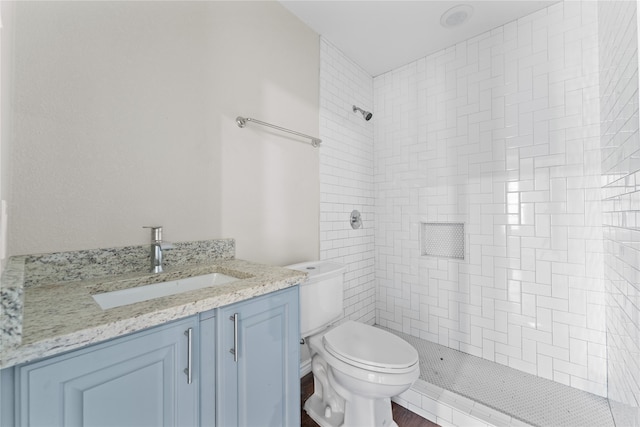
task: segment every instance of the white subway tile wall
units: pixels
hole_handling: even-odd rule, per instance
[[[604,242],[604,271],[607,294],[607,349],[596,348],[608,357],[608,396],[617,426],[640,426],[640,341],[640,245],[639,217],[640,199],[638,189],[640,172],[640,142],[638,132],[638,44],[636,2],[621,2],[599,2],[600,86]]]
[[[357,320],[372,325],[375,321],[374,229],[373,136],[373,122],[364,120],[361,114],[353,112],[353,104],[369,112],[373,107],[373,79],[360,67],[347,58],[344,54],[324,39],[321,39],[320,78],[320,136],[323,141],[320,152],[320,259],[341,263],[347,267],[345,275],[344,314],[346,319]],[[350,224],[350,212],[355,209],[360,211],[363,224],[360,229],[353,229]]]
[[[563,2],[374,78],[375,268],[378,324],[599,395],[606,396],[605,299],[603,264],[597,3]],[[420,255],[419,229],[421,222],[465,222],[465,260],[453,260]],[[340,79],[341,69],[331,78]]]

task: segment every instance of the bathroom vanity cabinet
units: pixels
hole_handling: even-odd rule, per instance
[[[185,332],[192,335],[191,345],[193,350],[193,339],[197,326],[197,317],[192,317],[55,357],[17,367],[15,372],[16,394],[16,426],[34,426],[57,425],[72,426],[112,426],[137,425],[144,426],[197,425],[198,380],[189,383],[183,369],[194,369],[194,361]]]
[[[259,298],[219,308],[218,325],[218,371],[217,418],[219,426],[300,426],[299,389],[300,385],[299,370],[299,336],[298,290],[295,286],[295,292],[290,291],[277,293],[268,298]]]
[[[60,355],[6,369],[2,373],[3,398],[1,419],[17,426],[122,426],[126,425],[169,426],[280,426],[299,425],[299,341],[298,286],[293,287],[261,296]],[[13,382],[13,401],[5,399],[8,381]]]

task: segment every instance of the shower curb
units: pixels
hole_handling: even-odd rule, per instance
[[[534,426],[488,407],[480,403],[434,385],[418,378],[410,389],[399,395],[392,398],[392,401],[418,415],[443,427],[466,427],[470,426],[495,427],[534,427]]]

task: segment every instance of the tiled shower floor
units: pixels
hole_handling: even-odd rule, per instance
[[[434,343],[387,329],[410,343],[418,350],[421,370],[420,378],[426,382],[450,391],[529,424],[536,426],[581,426],[613,427],[614,424],[607,399],[523,372]]]

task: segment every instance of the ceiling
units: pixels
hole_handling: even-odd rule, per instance
[[[283,5],[310,27],[333,44],[351,59],[362,67],[372,76],[376,76],[411,62],[432,53],[460,42],[549,6],[558,1],[532,1],[518,0],[502,1],[464,0],[372,1],[368,0],[348,1],[280,1]],[[446,11],[460,4],[465,4],[474,8],[468,19],[463,25],[452,28],[445,28],[440,23],[441,17]]]

